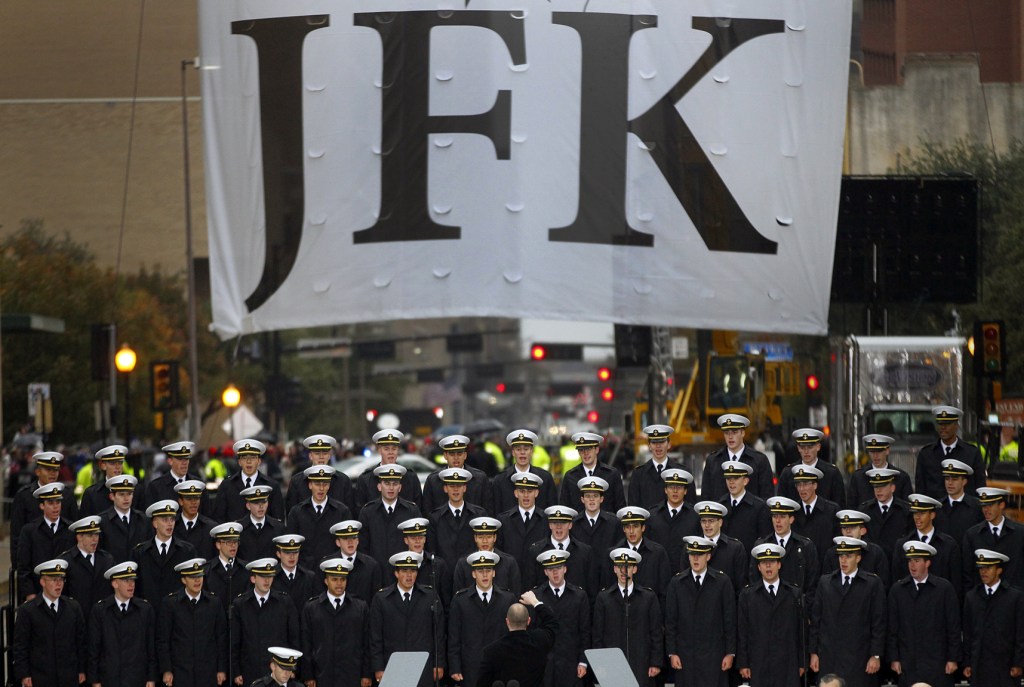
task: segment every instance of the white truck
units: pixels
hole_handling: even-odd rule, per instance
[[[961,337],[889,337],[849,336],[832,340],[832,381],[830,409],[832,453],[836,466],[851,472],[868,461],[862,449],[864,435],[872,433],[887,434],[895,439],[889,458],[891,463],[914,475],[916,455],[921,446],[937,439],[931,412],[932,406],[945,404],[963,408],[964,392],[963,366],[967,340]]]

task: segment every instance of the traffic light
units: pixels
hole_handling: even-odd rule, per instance
[[[583,346],[579,344],[547,343],[533,343],[530,349],[530,359],[536,361],[561,361],[582,360],[583,356]]]
[[[1000,377],[1005,373],[1005,331],[1002,321],[983,321],[975,324],[975,372],[977,376]]]
[[[817,392],[820,387],[820,381],[816,374],[808,374],[805,379],[805,384],[808,392]]]
[[[587,421],[594,424],[598,423],[600,417],[598,412],[596,410],[592,410],[587,413],[586,417]]]
[[[597,377],[599,381],[604,382],[609,381],[612,377],[612,372],[611,368],[607,367],[600,367],[597,371]]]
[[[177,361],[155,361],[150,364],[151,398],[151,410],[160,412],[175,409],[181,407],[179,372],[179,365]]]
[[[503,382],[499,382],[495,384],[495,391],[500,394],[504,394],[506,391],[506,384]]]
[[[822,404],[822,399],[820,391],[820,379],[816,374],[812,373],[805,376],[805,386],[807,401],[809,406],[818,406]]]
[[[614,399],[614,392],[612,388],[605,387],[601,390],[600,395],[603,401],[610,402]]]

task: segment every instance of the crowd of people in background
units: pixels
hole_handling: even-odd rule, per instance
[[[875,686],[887,677],[901,684],[951,685],[962,676],[979,685],[1020,685],[1024,666],[1024,527],[1005,516],[1009,493],[988,485],[979,449],[959,438],[960,410],[941,405],[933,410],[938,438],[919,452],[913,477],[887,462],[893,437],[875,433],[863,437],[868,461],[850,476],[820,456],[825,435],[812,427],[792,432],[796,459],[779,470],[746,442],[747,418],[729,413],[718,418],[725,444],[705,458],[699,495],[693,474],[671,456],[671,426],[644,427],[650,458],[623,479],[603,436],[589,431],[572,434],[558,480],[536,460],[541,438],[526,428],[477,442],[459,433],[440,437],[430,454],[440,467],[422,480],[397,461],[409,439],[398,429],[381,429],[369,441],[379,461],[353,480],[336,467],[363,447],[320,434],[305,438],[299,450],[281,451],[253,437],[198,458],[194,443],[166,445],[154,474],[124,445],[101,446],[90,455],[37,450],[13,475],[30,474],[10,503],[16,618],[12,649],[15,677],[23,685],[217,685],[284,684],[295,676],[309,687],[367,687],[379,681],[393,652],[420,651],[430,656],[418,682],[489,686],[513,671],[520,683],[565,687],[593,682],[588,648],[620,648],[640,685],[795,687],[813,679]],[[552,636],[549,651],[528,671],[493,647],[532,618]]]

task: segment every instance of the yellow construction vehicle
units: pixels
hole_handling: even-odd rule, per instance
[[[666,401],[666,423],[674,429],[669,443],[688,452],[699,450],[702,446],[720,445],[725,441],[717,424],[718,416],[727,413],[737,413],[748,417],[751,422],[747,435],[751,440],[771,426],[781,427],[783,420],[780,402],[783,396],[799,396],[802,391],[798,364],[788,361],[766,361],[764,354],[741,352],[736,332],[714,331],[711,348],[707,355],[694,361],[687,385]],[[651,422],[648,400],[637,400],[633,409],[633,428],[637,450],[647,444],[642,429]]]

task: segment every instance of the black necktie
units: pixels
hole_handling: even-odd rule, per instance
[[[288,574],[287,572],[287,577],[290,583],[294,581],[294,573],[289,572]]]
[[[411,602],[411,593],[409,592],[405,592],[404,595],[404,601],[407,602]]]
[[[561,543],[563,542],[558,542],[558,550],[561,551],[565,551],[565,544]]]
[[[622,595],[624,600],[628,598],[628,589],[623,589],[622,591]]]
[[[184,481],[184,478],[179,478],[181,477],[177,478],[177,483],[180,484]]]
[[[123,523],[126,527],[129,525],[129,521],[127,515],[122,515],[121,519]]]
[[[888,505],[882,505],[881,508],[883,516],[887,514],[889,507]]]
[[[596,524],[596,519],[592,518],[590,518],[590,523],[591,527],[594,527]]]
[[[461,509],[455,509],[454,512],[454,516],[456,520],[459,520],[461,516]]]
[[[701,582],[702,576],[694,576],[695,584],[698,590],[701,588]]]
[[[50,525],[53,534],[56,535],[57,531],[57,523],[55,522]]]
[[[530,521],[530,514],[531,513],[528,512],[524,513],[524,524],[528,526]]]
[[[928,535],[921,535],[920,541],[923,543],[927,543],[928,537]]]
[[[233,568],[233,561],[230,561],[226,563],[224,567],[225,567],[226,572],[230,574]]]
[[[811,512],[811,507],[809,504],[805,504],[805,512],[806,516],[810,516]]]
[[[950,454],[953,448],[952,446],[948,446],[948,445],[944,447],[945,453],[947,456]]]
[[[55,602],[51,602],[49,605],[50,608],[55,614],[57,610],[56,604]]]
[[[194,606],[196,606],[198,602],[198,598],[193,598],[195,599],[191,599],[191,604]]]
[[[784,548],[785,546],[785,538],[780,538],[779,541],[779,546]]]
[[[263,527],[263,523],[255,523],[255,528],[256,526],[257,531],[261,531],[262,527]]]
[[[387,515],[389,516],[393,515],[393,507],[391,506],[387,506]]]
[[[341,599],[339,598],[335,598],[334,601],[335,606],[336,610],[340,609],[341,605]]]
[[[988,596],[992,596],[994,592],[994,589],[988,586],[987,591]]]
[[[735,509],[738,507],[739,501],[735,499],[732,502],[732,508]]]
[[[560,597],[560,593],[561,589],[560,588],[556,588],[552,590],[556,598]]]
[[[93,567],[94,563],[93,564],[92,554],[87,554],[86,553],[85,558],[87,562],[90,567]]]
[[[160,553],[161,557],[166,557],[167,553],[167,546],[166,542],[160,544],[161,549]]]
[[[127,612],[127,603],[121,603],[120,606],[122,614],[126,614]]]
[[[186,527],[187,531],[191,531],[194,525],[194,521],[186,521]]]
[[[265,602],[265,598],[263,597],[258,597],[259,601],[259,606],[262,608]]]
[[[842,593],[845,594],[848,590],[850,586],[851,580],[850,576],[844,576],[844,579],[842,587]]]
[[[992,529],[992,532],[993,538],[998,539],[999,533],[999,527],[995,525]]]
[[[252,482],[251,478],[246,477],[244,481],[245,483],[245,488],[249,488],[252,486]]]
[[[485,605],[488,603],[488,595],[485,591],[482,595],[482,600]]]
[[[321,516],[322,514],[323,506],[321,505],[316,505],[316,513],[317,517]]]
[[[678,510],[674,508],[673,508],[671,509],[670,510],[670,519],[674,519],[676,517]]]
[[[658,464],[657,467],[657,471],[659,475],[661,474],[664,469],[664,464]]]
[[[770,584],[768,588],[769,593],[772,598],[776,597],[775,596],[774,584]]]

